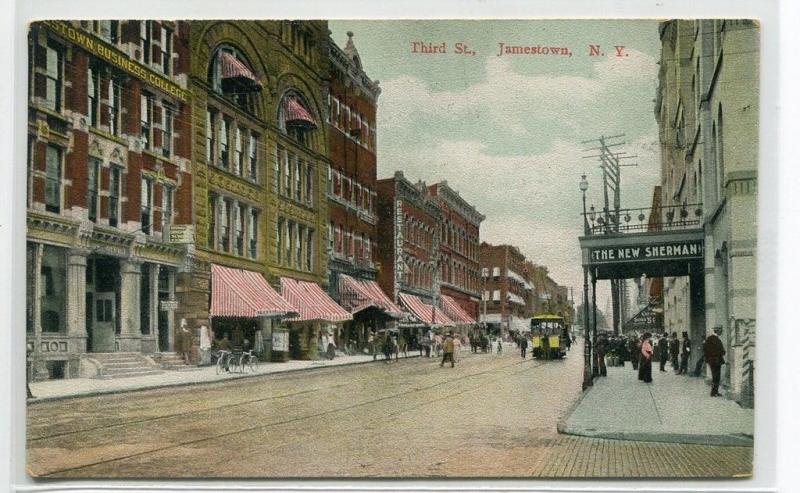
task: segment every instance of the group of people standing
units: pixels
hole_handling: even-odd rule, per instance
[[[666,365],[668,361],[676,375],[688,375],[688,363],[692,350],[692,344],[687,331],[683,331],[680,341],[676,331],[670,336],[667,332],[657,336],[654,343],[652,333],[646,332],[639,337],[635,336],[630,338],[628,347],[631,357],[633,369],[638,371],[638,379],[646,383],[652,382],[652,366],[654,357],[659,361],[659,372],[666,372]],[[709,365],[712,377],[712,385],[711,396],[719,396],[721,365],[725,363],[724,358],[725,350],[719,335],[721,328],[715,328],[713,333],[707,336],[703,344],[703,354],[695,369],[694,376],[700,376],[703,361]]]

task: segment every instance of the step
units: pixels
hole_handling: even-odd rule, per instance
[[[134,370],[119,371],[109,372],[105,372],[101,379],[113,379],[122,378],[143,376],[160,374],[163,373],[161,370],[155,369],[138,369]]]

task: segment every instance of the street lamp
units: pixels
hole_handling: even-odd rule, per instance
[[[584,298],[583,305],[584,317],[583,315],[584,333],[584,375],[582,389],[585,390],[593,384],[591,365],[589,330],[588,284],[588,265],[583,265],[584,276],[583,283]],[[589,185],[584,174],[579,185],[583,198],[583,206],[585,235],[589,235],[589,227],[586,212],[586,195]],[[592,208],[592,213],[594,216],[594,208]]]

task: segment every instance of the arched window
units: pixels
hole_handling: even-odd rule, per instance
[[[290,90],[285,93],[281,101],[279,108],[279,127],[291,138],[307,147],[311,147],[313,132],[318,126],[315,118],[310,109],[310,107],[303,96],[294,90]]]
[[[230,45],[221,44],[214,52],[208,71],[208,82],[214,91],[230,99],[238,106],[250,113],[254,113],[255,99],[253,95],[262,90],[262,85],[256,76],[249,62],[239,50]]]

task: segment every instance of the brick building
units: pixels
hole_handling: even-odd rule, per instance
[[[188,25],[178,21],[45,21],[32,24],[29,34],[29,80],[27,232],[27,336],[32,349],[32,375],[34,379],[97,376],[100,353],[157,353],[175,350],[175,321],[174,306],[176,275],[184,266],[192,220],[191,127],[193,116],[186,83],[189,69]]]
[[[533,287],[527,280],[526,258],[517,247],[510,245],[493,245],[482,241],[480,245],[480,260],[482,283],[482,305],[479,321],[485,324],[491,333],[505,335],[512,331],[522,332],[530,329],[529,324],[531,315],[529,298]]]
[[[328,170],[328,129],[326,125],[325,84],[328,77],[328,25],[322,21],[191,21],[191,83],[194,113],[193,165],[196,176],[194,191],[196,243],[191,265],[180,301],[188,325],[215,338],[228,335],[236,346],[248,339],[259,353],[269,355],[274,342],[297,358],[315,357],[322,321],[339,322],[342,313],[311,314],[297,305],[293,311],[300,314],[286,320],[287,309],[278,296],[272,296],[273,304],[236,287],[257,281],[256,292],[283,295],[289,305],[302,289],[318,300],[318,306],[332,306],[320,286],[327,285],[327,250],[328,200],[325,194]],[[282,335],[273,340],[274,329]]]
[[[437,197],[442,214],[441,218],[440,266],[441,274],[440,293],[451,298],[469,315],[472,320],[477,320],[480,297],[480,264],[479,260],[480,248],[479,238],[480,224],[486,218],[444,181],[428,187],[432,194]]]
[[[423,182],[413,183],[406,179],[401,171],[397,171],[392,178],[377,180],[378,226],[378,259],[381,266],[377,282],[392,300],[403,305],[419,323],[428,326],[453,326],[453,322],[437,306],[439,302],[440,268],[440,228],[442,213],[437,199]]]
[[[348,38],[344,49],[338,47],[332,40],[329,44],[330,80],[327,98],[330,167],[327,191],[329,217],[328,230],[328,272],[329,292],[334,299],[353,313],[353,320],[345,323],[341,334],[337,334],[340,343],[354,341],[360,348],[366,344],[369,329],[382,329],[387,322],[399,315],[399,309],[389,302],[376,283],[378,268],[375,261],[377,233],[376,196],[376,113],[380,87],[364,72],[358,52],[353,41],[353,32],[347,32]]]

